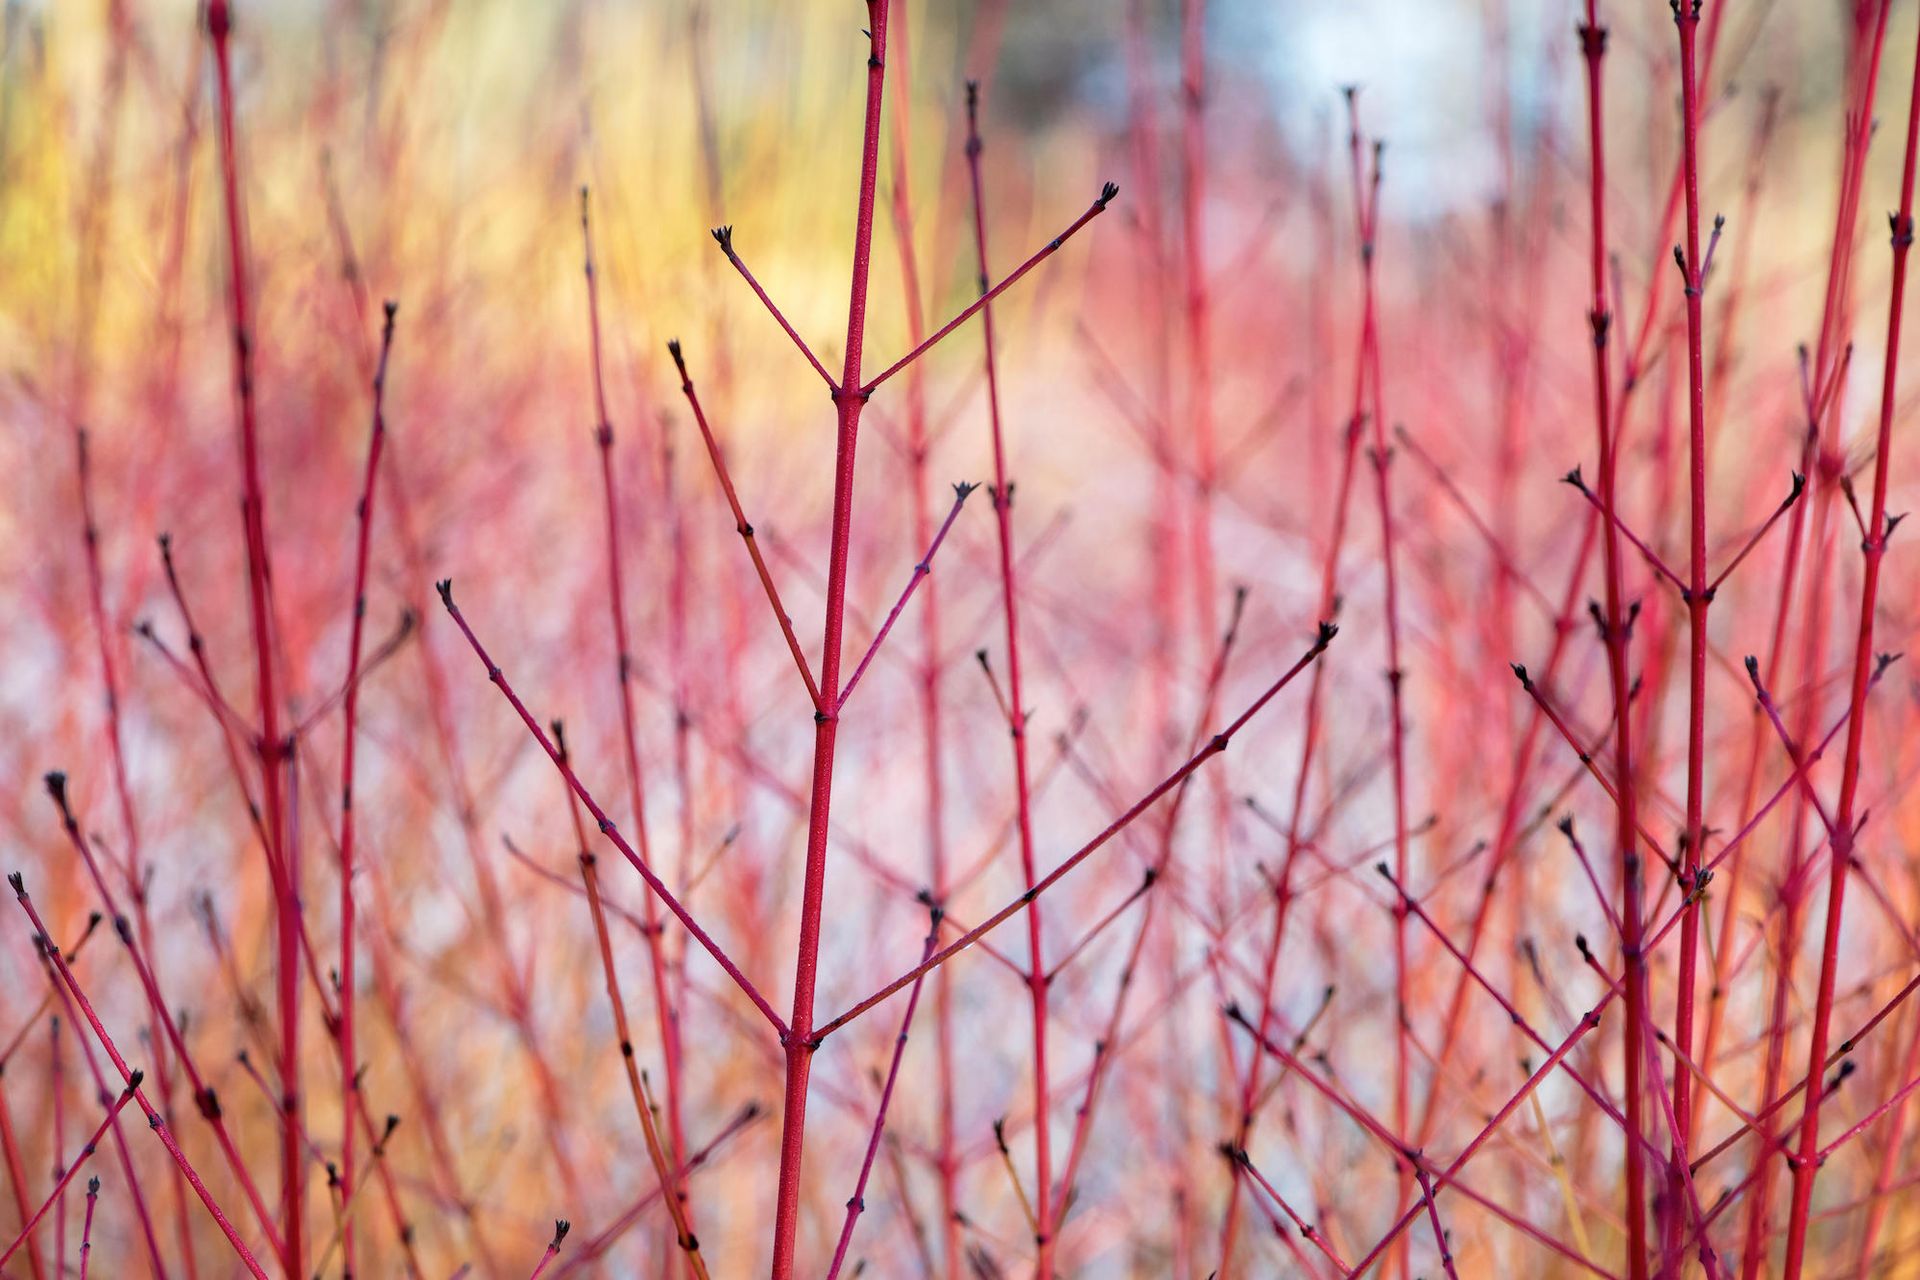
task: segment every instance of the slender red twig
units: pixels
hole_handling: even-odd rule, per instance
[[[300,1137],[299,969],[298,930],[300,873],[298,842],[285,839],[281,768],[289,752],[280,735],[274,661],[270,564],[256,412],[254,352],[257,338],[252,327],[230,50],[232,15],[229,0],[209,0],[205,18],[215,57],[219,110],[220,156],[226,219],[231,317],[234,341],[234,386],[238,404],[251,632],[254,645],[265,827],[280,872],[276,886],[277,973],[280,1032],[282,1151],[281,1263],[296,1276],[305,1272],[303,1237],[305,1160]]]
[[[847,1213],[827,1275],[827,1280],[835,1280],[845,1260],[858,1218],[865,1207],[865,1193],[873,1165],[882,1141],[887,1116],[917,1008],[925,974],[912,985],[878,1103],[874,1121],[854,1191],[847,1203]],[[939,935],[942,911],[936,906],[932,911],[930,928],[923,947],[923,959],[932,954]]]
[[[815,1044],[904,988],[922,974],[939,967],[1036,901],[1042,894],[1117,835],[1166,794],[1176,789],[1208,760],[1224,751],[1233,737],[1302,671],[1322,655],[1339,630],[1332,623],[1322,623],[1314,644],[1239,715],[1209,739],[1206,744],[1092,838],[1008,904],[921,963],[885,985],[815,1031]]]
[[[1627,1271],[1632,1280],[1646,1279],[1645,1170],[1638,1140],[1643,1133],[1642,1034],[1645,1002],[1641,861],[1636,847],[1639,835],[1636,807],[1627,618],[1624,612],[1617,500],[1618,440],[1613,416],[1609,342],[1612,319],[1607,278],[1606,193],[1602,70],[1608,31],[1599,23],[1598,0],[1588,0],[1580,37],[1586,72],[1591,233],[1589,322],[1592,340],[1595,417],[1599,466],[1599,498],[1602,511],[1605,609],[1604,638],[1614,712],[1616,845],[1620,868],[1622,943],[1627,959],[1624,1063],[1627,1136],[1624,1162]]]
[[[1684,253],[1676,251],[1685,280],[1689,443],[1689,577],[1683,597],[1688,613],[1689,684],[1685,812],[1679,883],[1685,892],[1676,983],[1673,1042],[1678,1054],[1688,1058],[1694,1050],[1695,993],[1704,884],[1699,875],[1704,837],[1705,746],[1707,731],[1706,689],[1709,609],[1715,595],[1707,577],[1707,455],[1703,321],[1703,297],[1712,249],[1701,253],[1698,142],[1700,112],[1696,53],[1700,0],[1682,0],[1673,7],[1679,42],[1685,246]],[[1691,1072],[1674,1072],[1672,1101],[1673,1131],[1667,1190],[1671,1202],[1687,1174],[1693,1117]],[[1676,1211],[1666,1214],[1670,1254],[1682,1219]]]
[[[955,485],[956,500],[929,543],[926,552],[915,565],[906,587],[876,632],[868,648],[841,691],[839,705],[843,709],[853,690],[879,651],[888,634],[920,584],[931,576],[934,558],[968,497],[978,485],[963,482]]]
[[[558,1255],[565,1237],[569,1233],[571,1224],[568,1220],[555,1220],[554,1234],[541,1259],[530,1274],[529,1280],[537,1280]]]
[[[823,709],[822,695],[760,550],[753,526],[746,518],[717,442],[709,426],[686,367],[682,347],[677,339],[667,344],[681,381],[681,389],[693,413],[718,479],[734,516],[736,529],[742,539],[810,697],[816,709]]]
[[[1015,490],[1009,478],[996,361],[993,311],[983,296],[980,306],[990,433],[995,477],[990,492],[995,515],[1007,675],[1005,714],[1010,738],[1016,797],[1016,818],[1022,880],[1031,892],[1036,876],[1027,734],[1029,713],[1024,702],[1019,619],[1019,591],[1013,551],[1012,514]],[[1055,1244],[1051,1195],[1053,1178],[1048,1044],[1050,987],[1043,941],[1043,912],[1036,903],[1027,913],[1028,968],[1025,978],[1031,1009],[1033,1056],[1032,1076],[1035,1158],[1034,1214],[1037,1275],[1052,1276]],[[984,294],[990,275],[981,158],[984,149],[978,122],[978,83],[969,81],[967,88],[967,164],[972,200],[972,228],[980,285]]]
[[[1799,1131],[1799,1161],[1795,1164],[1784,1273],[1788,1280],[1798,1280],[1804,1261],[1813,1184],[1820,1165],[1819,1119],[1823,1093],[1821,1072],[1829,1041],[1837,974],[1846,882],[1854,860],[1855,808],[1861,764],[1865,701],[1876,664],[1872,649],[1881,565],[1891,530],[1886,505],[1906,269],[1914,233],[1913,206],[1917,152],[1920,148],[1920,73],[1913,78],[1899,210],[1890,218],[1893,267],[1869,531],[1863,546],[1864,561],[1846,742],[1832,844],[1827,914],[1808,1063],[1808,1093]]]
[[[604,810],[580,782],[572,767],[538,724],[479,641],[452,598],[450,579],[436,584],[444,605],[488,672],[489,678],[499,689],[575,794],[597,821],[600,830],[632,864],[652,890],[782,1036],[787,1037],[787,1027],[748,978],[665,885],[653,868],[633,849]]]
[[[54,1189],[27,1220],[21,1231],[4,1252],[0,1252],[0,1267],[4,1265],[23,1244],[29,1241],[34,1230],[56,1203],[60,1202],[67,1187],[89,1159],[126,1104],[132,1100],[134,1091],[144,1078],[144,1073],[135,1068],[118,1098],[113,1099],[105,1115],[75,1158],[68,1163]],[[90,1180],[89,1211],[92,1203],[92,1189],[97,1189],[98,1178]]]
[[[36,943],[94,1031],[94,1035],[108,1055],[154,1131],[248,1271],[259,1280],[267,1280],[267,1275],[195,1172],[162,1117],[145,1096],[133,1070],[127,1066],[57,947],[52,943],[45,926],[26,891],[22,875],[17,872],[8,876],[20,905],[35,929]]]
[[[384,400],[397,304],[389,300],[385,304],[380,351],[373,382],[372,424],[361,496],[356,508],[357,532],[348,664],[344,688],[340,842],[340,943],[337,1045],[344,1092],[351,1094],[360,1089],[355,1034],[357,987],[354,935],[356,912],[353,881],[356,822],[352,803],[363,631],[378,467],[386,436]],[[350,1101],[342,1110],[339,1168],[340,1179],[349,1188],[356,1187],[355,1108]],[[342,1247],[345,1271],[352,1275],[357,1255],[356,1236],[350,1217],[345,1220]]]
[[[613,457],[615,435],[605,389],[598,279],[591,222],[589,192],[582,187],[580,212],[585,279],[587,288],[597,446],[604,498],[610,611],[616,649],[616,677],[620,695],[622,759],[640,860],[653,862],[633,695],[634,666],[627,626],[618,495]],[[656,1022],[666,1076],[668,1127],[676,1161],[685,1151],[683,1052],[679,1021],[680,1007],[673,1001],[668,984],[671,962],[664,944],[656,896],[649,892],[644,901],[645,937]],[[682,1223],[682,1238],[692,1239],[692,1230],[682,1222],[689,1209],[673,1194],[675,1223]],[[555,721],[555,742],[564,761],[566,748]]]
[[[89,1180],[81,1243],[79,1251],[79,1280],[85,1280],[88,1274],[92,1244],[92,1226],[99,1193],[100,1182],[98,1177],[94,1177]]]

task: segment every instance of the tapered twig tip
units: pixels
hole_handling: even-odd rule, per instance
[[[1750,680],[1757,690],[1761,688],[1759,672],[1759,665],[1756,656],[1749,654],[1744,659],[1744,665]]]
[[[956,500],[963,503],[971,493],[981,486],[976,482],[956,482],[953,486],[956,493]]]
[[[1118,185],[1110,181],[1104,183],[1102,189],[1100,197],[1096,203],[1098,207],[1104,209],[1119,193]]]
[[[668,340],[667,347],[677,369],[684,382],[686,374],[686,370],[682,345],[678,338]]]
[[[49,794],[64,812],[68,807],[67,794],[67,778],[63,771],[53,770],[44,774],[44,783]]]
[[[128,1075],[124,1091],[130,1094],[139,1089],[145,1077],[143,1068],[135,1068]]]
[[[101,1183],[97,1175],[89,1178],[88,1187],[88,1192],[89,1196],[94,1196],[98,1194]]]
[[[569,1220],[558,1218],[555,1222],[555,1229],[552,1241],[552,1247],[557,1250],[571,1230],[571,1224]]]
[[[709,229],[711,235],[727,256],[732,257],[734,253],[732,238],[733,227],[728,224]]]
[[[435,586],[441,598],[444,606],[450,610],[454,607],[451,592],[451,578],[436,581]]]
[[[1329,620],[1323,620],[1318,625],[1316,643],[1316,649],[1325,649],[1339,633],[1339,625]]]
[[[19,898],[25,899],[26,895],[23,872],[15,871],[8,874],[8,880]]]

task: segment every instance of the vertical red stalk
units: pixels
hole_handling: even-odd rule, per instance
[[[1191,510],[1191,547],[1195,580],[1193,584],[1197,636],[1210,637],[1215,631],[1214,565],[1211,523],[1216,464],[1213,422],[1210,330],[1211,312],[1205,255],[1205,0],[1183,0],[1181,9],[1182,153],[1181,191],[1186,313],[1188,411],[1194,439],[1196,500]]]
[[[588,300],[597,443],[604,499],[608,558],[609,604],[616,648],[616,673],[620,697],[623,755],[630,808],[634,816],[635,845],[641,859],[651,864],[644,782],[637,745],[637,731],[632,692],[634,673],[626,622],[618,505],[613,458],[614,432],[605,396],[597,276],[589,216],[588,191],[581,189],[581,221]],[[655,1012],[667,1085],[667,1119],[673,1154],[670,1164],[684,1158],[686,1147],[682,1098],[682,1055],[677,1012],[668,989],[669,965],[656,895],[649,890],[642,901]]]
[[[1875,661],[1872,648],[1880,572],[1890,529],[1885,510],[1908,253],[1912,245],[1916,147],[1920,140],[1920,74],[1916,72],[1911,93],[1899,212],[1891,220],[1893,267],[1869,531],[1863,545],[1864,562],[1846,741],[1832,843],[1827,913],[1807,1072],[1807,1096],[1801,1120],[1793,1182],[1784,1276],[1798,1280],[1804,1260],[1813,1185],[1820,1164],[1819,1117],[1825,1089],[1824,1068],[1831,1028],[1846,883],[1853,859],[1855,817],[1867,693]]]
[[[877,184],[889,0],[869,0],[869,50],[862,148],[843,373],[833,397],[837,413],[835,475],[822,653],[809,804],[806,857],[792,1009],[785,1043],[786,1079],[771,1273],[775,1280],[790,1280],[794,1274],[808,1085],[814,1051],[813,1026],[837,730],[847,573],[852,528],[856,450],[861,416],[869,394],[861,378]]]
[[[1213,538],[1214,499],[1217,482],[1211,339],[1212,306],[1206,251],[1206,0],[1182,0],[1180,7],[1181,143],[1180,228],[1185,309],[1185,407],[1193,442],[1193,498],[1187,509],[1194,638],[1202,645],[1217,632],[1216,571]],[[1173,1139],[1177,1146],[1172,1173],[1177,1265],[1196,1275],[1187,1164],[1194,1124],[1187,1090],[1172,1090]],[[1225,901],[1227,807],[1224,778],[1217,773],[1203,781],[1213,801],[1216,899]],[[1163,935],[1170,970],[1181,946],[1178,913],[1169,913]],[[1182,867],[1175,861],[1168,866],[1177,881]],[[1166,461],[1178,466],[1177,450]]]
[[[33,1220],[27,1197],[27,1180],[11,1109],[5,1095],[4,1074],[0,1072],[0,1152],[4,1152],[14,1204],[23,1229],[22,1236],[28,1250],[29,1267],[36,1280],[44,1280],[46,1273],[37,1243],[26,1228]]]
[[[81,1243],[79,1251],[80,1264],[79,1269],[80,1280],[86,1280],[88,1274],[91,1249],[91,1233],[100,1185],[98,1176],[89,1179]]]
[[[930,889],[935,906],[943,909],[950,890],[947,850],[942,735],[940,594],[930,574],[921,586],[920,650],[916,675],[924,775],[926,835]],[[953,1023],[950,975],[943,969],[933,975],[933,1035],[936,1064],[936,1166],[940,1187],[942,1265],[947,1280],[958,1280],[962,1266],[958,1182],[959,1158],[955,1148]],[[915,348],[924,340],[926,327],[914,238],[908,153],[911,96],[906,14],[894,14],[898,59],[892,103],[893,138],[891,211],[907,315],[908,341]],[[908,370],[905,407],[915,546],[925,546],[933,535],[924,369],[917,363]]]
[[[1674,7],[1680,58],[1685,218],[1684,290],[1687,332],[1689,441],[1689,579],[1685,597],[1689,628],[1689,685],[1685,827],[1681,855],[1681,888],[1684,894],[1674,1027],[1674,1045],[1683,1061],[1693,1054],[1694,1004],[1703,884],[1698,880],[1702,856],[1706,719],[1707,615],[1713,596],[1707,577],[1705,374],[1703,351],[1703,296],[1705,272],[1700,235],[1698,142],[1699,114],[1696,47],[1700,8],[1698,0],[1681,0]],[[1677,1068],[1673,1080],[1672,1109],[1674,1128],[1666,1198],[1668,1240],[1677,1243],[1682,1220],[1678,1209],[1687,1160],[1693,1115],[1691,1071]]]
[[[1881,0],[1871,31],[1857,17],[1848,52],[1848,76],[1852,89],[1844,117],[1842,159],[1820,329],[1805,397],[1806,427],[1799,470],[1814,484],[1811,580],[1798,606],[1803,622],[1803,678],[1810,683],[1821,678],[1827,629],[1826,548],[1837,477],[1822,455],[1822,421],[1829,387],[1837,381],[1836,322],[1849,279],[1865,160],[1871,135],[1866,119],[1875,95],[1889,5]],[[1786,874],[1780,893],[1783,910],[1765,1050],[1761,1106],[1770,1107],[1777,1098],[1786,1053],[1794,951],[1797,947],[1809,887],[1801,873],[1805,810],[1803,793],[1796,793],[1790,830]],[[1795,592],[1808,519],[1804,501],[1790,514],[1765,683],[1776,686],[1796,605]],[[1756,1276],[1766,1254],[1774,1163],[1774,1145],[1765,1143],[1755,1154],[1759,1174],[1748,1196],[1742,1277]],[[1765,718],[1754,715],[1742,809],[1750,803],[1767,731]],[[1722,937],[1730,937],[1743,858],[1735,857],[1728,869]],[[1811,712],[1817,700],[1806,699],[1801,718],[1802,737],[1812,730]],[[1713,1054],[1701,1055],[1710,1065]]]
[[[1395,529],[1389,476],[1392,454],[1386,437],[1378,317],[1376,258],[1382,145],[1376,140],[1361,259],[1364,296],[1361,347],[1356,365],[1356,420],[1364,413],[1371,425],[1372,446],[1369,452],[1375,479],[1375,495],[1380,527],[1390,718],[1390,742],[1394,821],[1394,871],[1403,884],[1408,873],[1409,843],[1407,816],[1406,755]],[[1392,1120],[1393,1132],[1404,1142],[1408,1137],[1411,1083],[1409,975],[1404,902],[1394,906],[1394,983],[1395,1057]],[[1355,95],[1350,92],[1352,162],[1356,170],[1360,167],[1361,139]],[[1412,1170],[1399,1160],[1399,1198],[1404,1200],[1412,1183]],[[1397,1267],[1404,1273],[1407,1261],[1404,1248],[1397,1251]]]
[[[1320,733],[1325,664],[1316,664],[1310,678],[1299,762],[1294,778],[1292,810],[1288,821],[1286,853],[1274,887],[1276,911],[1263,962],[1257,1035],[1265,1039],[1271,1028],[1273,991],[1293,897],[1293,872],[1306,838],[1306,799]],[[1318,616],[1330,620],[1338,614],[1338,569],[1345,538],[1353,482],[1363,429],[1358,402],[1345,427],[1340,477],[1334,503],[1331,530],[1322,569]],[[1220,1266],[1223,1275],[1233,1275],[1244,1162],[1234,1160],[1232,1182],[1222,1228]],[[1250,1054],[1239,1096],[1237,1149],[1245,1150],[1252,1130],[1254,1102],[1260,1090],[1265,1054]],[[1363,256],[1371,257],[1371,226],[1369,201],[1355,174],[1355,220]]]
[[[284,828],[281,765],[287,754],[279,733],[271,611],[271,580],[254,395],[254,348],[241,203],[230,50],[232,16],[228,0],[209,0],[206,19],[215,54],[219,109],[220,154],[226,219],[235,388],[238,401],[251,630],[255,652],[263,799],[271,860],[281,868],[275,889],[278,944],[277,969],[281,1083],[283,1267],[292,1275],[304,1274],[303,1221],[304,1152],[300,1137],[299,995],[298,924],[300,871],[298,843],[287,841]]]
[[[1591,301],[1588,319],[1591,327],[1605,583],[1605,645],[1614,707],[1616,840],[1621,865],[1623,940],[1626,961],[1625,1102],[1626,1121],[1625,1173],[1628,1273],[1633,1280],[1645,1280],[1647,1273],[1644,1164],[1639,1145],[1643,1131],[1642,1044],[1645,992],[1640,860],[1637,848],[1631,719],[1631,685],[1622,607],[1622,572],[1619,526],[1616,517],[1617,465],[1608,354],[1611,317],[1607,287],[1603,70],[1607,31],[1599,23],[1596,0],[1586,0],[1586,20],[1579,31],[1586,70],[1590,157]]]
[[[352,804],[360,673],[373,514],[379,463],[385,441],[384,395],[397,303],[385,303],[380,353],[373,382],[372,425],[361,496],[356,509],[357,531],[348,667],[344,686],[340,858],[340,938],[338,1026],[337,1043],[342,1080],[343,1100],[339,1173],[343,1186],[356,1188],[354,1129],[359,1082],[355,1045],[356,972],[354,943],[355,905],[353,890],[355,819]],[[355,1273],[356,1231],[350,1214],[343,1225],[342,1253],[346,1276]]]
[[[998,557],[1007,659],[1007,714],[1015,776],[1017,824],[1024,887],[1031,892],[1037,879],[1031,815],[1031,796],[1018,615],[1018,584],[1013,552],[1012,513],[1014,489],[1008,477],[995,354],[992,306],[981,306],[987,393],[995,476],[991,491],[998,535]],[[1035,1172],[1036,1275],[1052,1276],[1053,1240],[1051,1194],[1052,1175],[1049,1074],[1047,1048],[1049,990],[1043,946],[1042,912],[1037,901],[1026,914],[1030,966],[1026,978],[1032,1011]],[[970,82],[967,95],[968,131],[966,151],[973,204],[973,226],[981,294],[987,294],[990,278],[980,157],[983,147],[978,126],[978,85]]]
[[[49,1020],[49,1088],[53,1141],[56,1163],[54,1175],[59,1185],[55,1195],[55,1275],[64,1276],[66,1272],[66,1248],[65,1233],[66,1223],[65,1170],[57,1163],[64,1148],[65,1075],[60,1040],[60,1021],[57,1015]]]

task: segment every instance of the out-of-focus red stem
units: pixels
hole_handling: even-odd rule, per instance
[[[620,696],[622,758],[640,860],[653,863],[632,687],[634,673],[627,626],[618,497],[613,456],[615,436],[605,392],[597,268],[591,228],[589,192],[581,188],[581,225],[588,300],[593,388],[596,417],[595,438],[598,451],[606,519],[609,606],[616,648],[616,678]],[[676,1160],[685,1153],[682,1049],[678,1010],[669,992],[670,959],[665,949],[656,897],[650,891],[644,899],[645,937],[654,1006],[666,1080],[668,1128]],[[676,1191],[675,1220],[691,1210],[678,1203]],[[556,741],[563,758],[566,752],[556,728]]]
[[[344,1186],[355,1189],[355,1108],[351,1096],[359,1091],[355,1033],[356,973],[354,938],[356,904],[352,888],[356,829],[353,794],[359,683],[373,517],[379,463],[385,440],[384,398],[397,304],[385,303],[380,352],[373,382],[372,422],[361,496],[356,508],[357,531],[348,665],[345,681],[341,778],[339,999],[337,1023],[337,1044],[345,1102],[342,1113],[339,1176]],[[343,1222],[342,1258],[347,1275],[355,1273],[357,1235],[350,1214]]]
[[[230,47],[232,16],[229,0],[209,0],[205,18],[215,54],[221,166],[226,219],[235,390],[238,403],[251,630],[255,656],[264,821],[280,872],[275,888],[278,947],[277,970],[280,1034],[282,1154],[281,1262],[289,1275],[304,1275],[304,1198],[305,1156],[300,1139],[299,969],[298,926],[300,873],[298,843],[285,838],[281,769],[288,752],[281,739],[274,666],[271,575],[260,460],[255,395],[255,335],[252,329]]]
[[[1920,144],[1920,72],[1916,72],[1912,88],[1899,211],[1891,220],[1893,268],[1869,532],[1863,547],[1864,561],[1847,734],[1832,845],[1828,905],[1807,1070],[1808,1095],[1799,1130],[1799,1160],[1794,1166],[1785,1269],[1786,1280],[1798,1280],[1804,1260],[1813,1184],[1820,1165],[1819,1120],[1823,1091],[1822,1067],[1829,1042],[1847,878],[1853,860],[1855,809],[1861,763],[1865,701],[1875,665],[1872,647],[1880,572],[1889,533],[1886,506],[1906,270],[1914,232],[1913,207],[1917,148]]]
[[[20,904],[33,926],[43,954],[57,972],[59,979],[92,1028],[96,1037],[145,1114],[151,1127],[227,1239],[241,1262],[257,1280],[267,1280],[267,1275],[202,1182],[159,1113],[141,1092],[138,1073],[128,1067],[58,949],[33,905],[19,874],[15,873],[9,877]]]
[[[1024,702],[1019,620],[1019,588],[1013,553],[1012,513],[1015,489],[1009,478],[997,372],[993,311],[983,295],[980,308],[994,481],[990,491],[996,519],[998,560],[1007,669],[1007,718],[1016,793],[1016,817],[1022,878],[1027,890],[1033,890],[1036,874],[1027,737],[1028,713]],[[1043,913],[1037,904],[1027,911],[1028,970],[1025,976],[1031,1007],[1033,1057],[1032,1074],[1035,1156],[1033,1217],[1035,1225],[1036,1275],[1052,1276],[1055,1240],[1052,1206],[1051,1094],[1048,1051],[1049,987],[1043,939]],[[983,145],[978,122],[978,85],[968,82],[966,159],[972,200],[972,226],[980,290],[985,294],[991,277],[986,228],[981,160]]]

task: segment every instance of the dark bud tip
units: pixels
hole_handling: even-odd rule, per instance
[[[142,1069],[136,1068],[130,1072],[126,1084],[126,1092],[131,1093],[140,1087],[144,1079],[144,1073]]]
[[[1101,195],[1098,204],[1103,208],[1119,194],[1119,187],[1114,182],[1107,182],[1103,184]]]
[[[711,229],[710,233],[715,240],[726,254],[730,257],[734,254],[732,243],[732,225],[724,225]]]
[[[24,878],[21,872],[16,871],[8,875],[8,881],[15,891],[17,896],[24,899],[27,895],[24,886]]]
[[[1526,667],[1518,663],[1510,663],[1510,668],[1522,687],[1530,687],[1530,680]]]
[[[398,301],[394,299],[388,299],[383,302],[383,310],[386,320],[390,323],[393,321],[397,314],[399,307]]]
[[[438,580],[435,585],[445,607],[449,609],[453,608],[453,602],[451,592],[451,578]]]
[[[67,807],[66,776],[63,771],[51,771],[44,775],[44,780],[47,790],[54,800],[64,811]]]
[[[101,1185],[100,1180],[97,1176],[89,1178],[88,1189],[88,1195],[93,1196],[98,1194]]]
[[[958,501],[964,502],[971,493],[980,487],[977,482],[958,482],[953,485]]]
[[[570,1232],[571,1224],[569,1220],[561,1219],[555,1221],[555,1230],[553,1242],[557,1248]]]
[[[1744,664],[1750,680],[1758,690],[1760,686],[1759,671],[1757,657],[1750,654],[1745,657]]]
[[[676,338],[668,341],[667,346],[670,354],[677,368],[684,374],[685,367],[681,342]]]
[[[1339,630],[1338,625],[1330,621],[1323,621],[1318,624],[1317,637],[1317,645],[1322,648],[1326,647],[1337,635]]]

